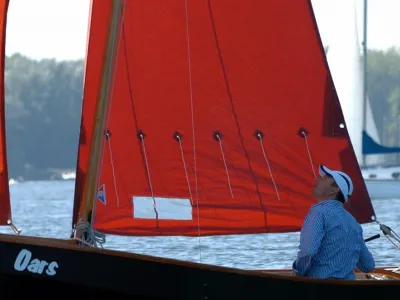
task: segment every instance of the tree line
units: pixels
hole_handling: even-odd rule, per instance
[[[82,97],[84,64],[83,60],[69,61],[57,61],[53,59],[34,60],[19,54],[6,57],[5,70],[6,116],[7,149],[9,168],[9,176],[13,178],[21,177],[26,180],[49,179],[62,169],[74,169],[76,164]],[[400,79],[400,50],[392,48],[386,51],[379,51],[371,50],[368,54],[368,92],[374,114],[374,118],[383,143],[387,145],[400,145],[399,139]],[[398,156],[388,155],[388,163],[393,163]]]

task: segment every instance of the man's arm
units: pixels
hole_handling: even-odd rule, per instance
[[[297,257],[292,266],[293,270],[297,275],[302,276],[306,275],[312,266],[312,259],[317,253],[321,244],[322,239],[325,235],[324,228],[324,221],[322,213],[317,207],[312,207],[310,211],[305,220],[302,228],[300,236],[300,240],[299,251]]]
[[[372,255],[368,249],[363,239],[362,230],[361,228],[361,248],[360,253],[359,260],[356,266],[359,269],[363,272],[367,273],[373,271],[375,268],[375,263],[374,259]]]

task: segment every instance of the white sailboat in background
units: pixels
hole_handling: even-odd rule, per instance
[[[371,168],[366,166],[382,166],[384,162],[384,153],[391,152],[388,148],[380,146],[381,142],[373,116],[373,114],[364,83],[364,56],[366,51],[361,51],[358,34],[357,9],[357,5],[356,0],[350,1],[347,0],[343,1],[335,1],[335,7],[337,16],[336,20],[340,20],[337,24],[335,36],[330,42],[328,46],[327,57],[328,62],[341,103],[348,130],[358,162],[362,168],[362,172],[371,198],[375,199],[400,198],[400,167],[389,167],[391,168],[377,167]],[[365,139],[366,137],[375,149],[366,151],[373,154],[365,155],[366,149]],[[364,7],[364,19],[366,15],[366,7]],[[363,137],[364,130],[367,135]],[[364,41],[366,41],[365,33],[364,35]],[[364,100],[364,91],[366,99]]]

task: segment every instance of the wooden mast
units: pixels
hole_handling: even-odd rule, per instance
[[[118,40],[122,19],[124,4],[124,0],[112,0],[112,8],[110,12],[108,37],[106,44],[106,51],[102,66],[102,78],[96,106],[96,112],[93,121],[93,134],[90,147],[90,157],[87,177],[86,177],[83,191],[82,200],[79,210],[80,221],[88,222],[92,223],[92,216],[95,205],[94,200],[96,196],[100,166],[103,142],[103,136],[107,110],[111,95],[110,91],[112,87],[112,83],[115,60],[117,56],[115,52],[115,46]],[[77,238],[82,238],[82,232],[77,232]]]

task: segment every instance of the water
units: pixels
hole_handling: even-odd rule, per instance
[[[286,234],[265,234],[234,236],[205,237],[200,239],[185,237],[128,237],[108,236],[105,248],[169,258],[199,262],[201,255],[201,262],[216,265],[249,269],[289,268],[296,256],[299,237],[299,233],[288,233]],[[16,226],[21,229],[23,235],[59,238],[69,238],[71,231],[71,219],[73,204],[74,181],[39,181],[37,182],[26,182],[9,186],[11,190],[13,219]],[[400,265],[400,252],[384,236],[368,243],[369,248],[374,255],[377,265]],[[378,200],[372,202],[379,220],[400,234],[400,199],[393,200]],[[376,224],[363,225],[365,238],[381,232]],[[0,228],[0,232],[12,233],[11,228]]]

